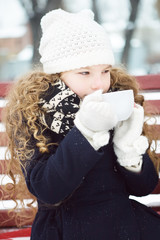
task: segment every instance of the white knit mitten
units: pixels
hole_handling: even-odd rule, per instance
[[[136,104],[134,108],[133,112],[130,118],[122,122],[121,122],[116,126],[113,139],[114,146],[114,150],[117,156],[119,162],[121,166],[123,166],[129,169],[137,171],[141,169],[142,161],[142,154],[144,154],[148,147],[148,139],[144,136],[140,135],[142,134],[143,125],[144,121],[144,110],[141,106]]]
[[[76,115],[75,121],[74,122],[76,126],[80,131],[86,138],[88,140],[95,150],[97,150],[101,147],[107,145],[109,141],[109,130],[113,128],[117,124],[118,120],[116,114],[113,113],[111,107],[108,103],[103,101],[102,90],[99,90],[85,97],[80,107],[80,109]]]

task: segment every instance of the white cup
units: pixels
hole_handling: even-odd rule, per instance
[[[104,101],[110,103],[114,111],[117,115],[119,121],[123,121],[129,118],[131,115],[133,111],[134,105],[134,97],[133,90],[122,90],[124,91],[119,91],[111,92],[103,94]]]

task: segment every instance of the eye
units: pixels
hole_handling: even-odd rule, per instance
[[[90,73],[87,71],[83,71],[85,72],[79,72],[79,74],[84,75],[88,75]]]
[[[105,69],[102,73],[107,73],[111,71],[109,69]]]

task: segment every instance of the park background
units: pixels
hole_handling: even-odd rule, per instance
[[[109,34],[116,60],[116,65],[123,64],[129,72],[134,75],[156,74],[160,72],[160,0],[78,0],[0,0],[0,81],[11,81],[19,77],[32,69],[35,69],[39,63],[40,56],[39,55],[38,50],[41,33],[40,22],[41,17],[47,12],[57,8],[61,8],[70,12],[76,12],[86,8],[92,9],[95,14],[95,20],[103,26]]]

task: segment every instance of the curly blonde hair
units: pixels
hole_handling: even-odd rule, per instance
[[[37,211],[33,204],[37,200],[27,189],[23,172],[26,168],[26,159],[30,159],[35,150],[30,145],[31,135],[36,139],[38,148],[42,154],[49,151],[48,146],[51,144],[43,134],[45,127],[39,124],[37,120],[41,113],[42,113],[38,103],[42,94],[49,88],[49,84],[53,84],[60,76],[59,74],[47,74],[40,72],[32,72],[14,83],[12,88],[8,94],[7,98],[8,102],[5,108],[4,116],[4,120],[6,128],[6,132],[8,137],[8,152],[10,153],[10,157],[7,161],[7,175],[11,178],[13,183],[10,183],[5,186],[5,191],[16,204],[17,208],[17,199],[19,199],[23,206],[21,210],[16,212],[14,211],[10,211],[11,216],[15,218],[18,226],[24,225],[32,222]],[[139,87],[134,77],[127,74],[125,70],[121,68],[111,68],[111,90],[116,90],[133,89],[135,102],[143,106],[144,100],[143,96],[139,94]],[[156,138],[148,128],[147,124],[145,122],[143,132],[148,138],[150,144]],[[24,206],[24,193],[27,193],[28,198],[32,199],[28,206],[31,210],[30,214],[26,216],[26,210]],[[154,152],[149,149],[148,152],[157,169],[159,169],[159,160]],[[16,176],[18,176],[18,183],[16,177]],[[12,213],[15,212],[15,215]]]
[[[15,81],[8,94],[6,98],[7,102],[8,102],[4,110],[3,115],[3,121],[5,125],[8,141],[8,145],[6,155],[5,165],[7,174],[11,179],[13,183],[10,183],[5,186],[3,191],[6,195],[16,203],[16,209],[18,205],[17,199],[19,200],[22,206],[22,210],[17,212],[13,211],[9,211],[10,218],[15,219],[17,226],[21,226],[32,222],[34,218],[36,213],[36,209],[33,203],[37,200],[28,190],[26,186],[25,179],[22,170],[25,171],[27,162],[26,159],[30,159],[34,152],[30,145],[30,140],[32,135],[37,141],[37,145],[41,153],[49,152],[48,147],[50,144],[43,134],[45,127],[39,124],[37,120],[41,113],[41,110],[39,106],[40,96],[44,92],[48,89],[50,83],[54,85],[54,81],[60,76],[58,74],[54,75],[48,75],[42,72],[31,72],[17,81]],[[27,205],[30,209],[30,214],[26,214],[26,211],[24,201],[24,197],[31,199],[31,202]],[[18,176],[18,183],[16,177],[16,176]],[[9,160],[7,159],[9,155]]]

